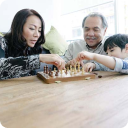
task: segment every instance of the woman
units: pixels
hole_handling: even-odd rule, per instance
[[[64,60],[56,54],[41,54],[42,50],[41,45],[45,43],[44,30],[44,22],[42,18],[39,13],[38,14],[35,10],[29,9],[25,9],[21,10],[15,15],[12,23],[10,32],[5,35],[4,37],[0,37],[0,79],[5,79],[19,77],[33,75],[35,74],[35,69],[41,68],[40,67],[40,62],[46,63],[49,64],[54,64],[59,69],[63,69],[65,66]]]

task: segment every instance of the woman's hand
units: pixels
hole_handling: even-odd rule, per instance
[[[40,62],[44,63],[51,64],[55,65],[59,70],[62,69],[66,68],[65,67],[65,61],[57,54],[40,54],[39,57]]]

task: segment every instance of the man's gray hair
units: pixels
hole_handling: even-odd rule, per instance
[[[84,24],[86,19],[89,17],[100,17],[102,21],[102,24],[103,28],[107,28],[108,26],[108,24],[106,18],[101,14],[97,12],[95,12],[88,14],[83,20],[82,24],[82,28],[84,28]]]

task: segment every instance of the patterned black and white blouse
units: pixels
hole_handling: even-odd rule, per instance
[[[5,79],[15,78],[27,76],[32,75],[34,75],[34,70],[40,68],[40,66],[39,55],[24,56],[16,57],[12,58],[14,57],[5,58],[5,48],[7,47],[5,41],[7,40],[3,39],[5,38],[0,36],[0,80]]]

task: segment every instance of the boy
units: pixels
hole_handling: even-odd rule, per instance
[[[84,68],[86,72],[92,72],[90,71],[94,70],[111,71],[123,73],[128,74],[128,35],[122,34],[115,34],[107,39],[104,44],[104,51],[109,55],[107,56],[94,53],[92,53],[84,51],[79,53],[76,59],[76,61],[88,60],[92,60],[96,61],[96,62],[84,64]]]

